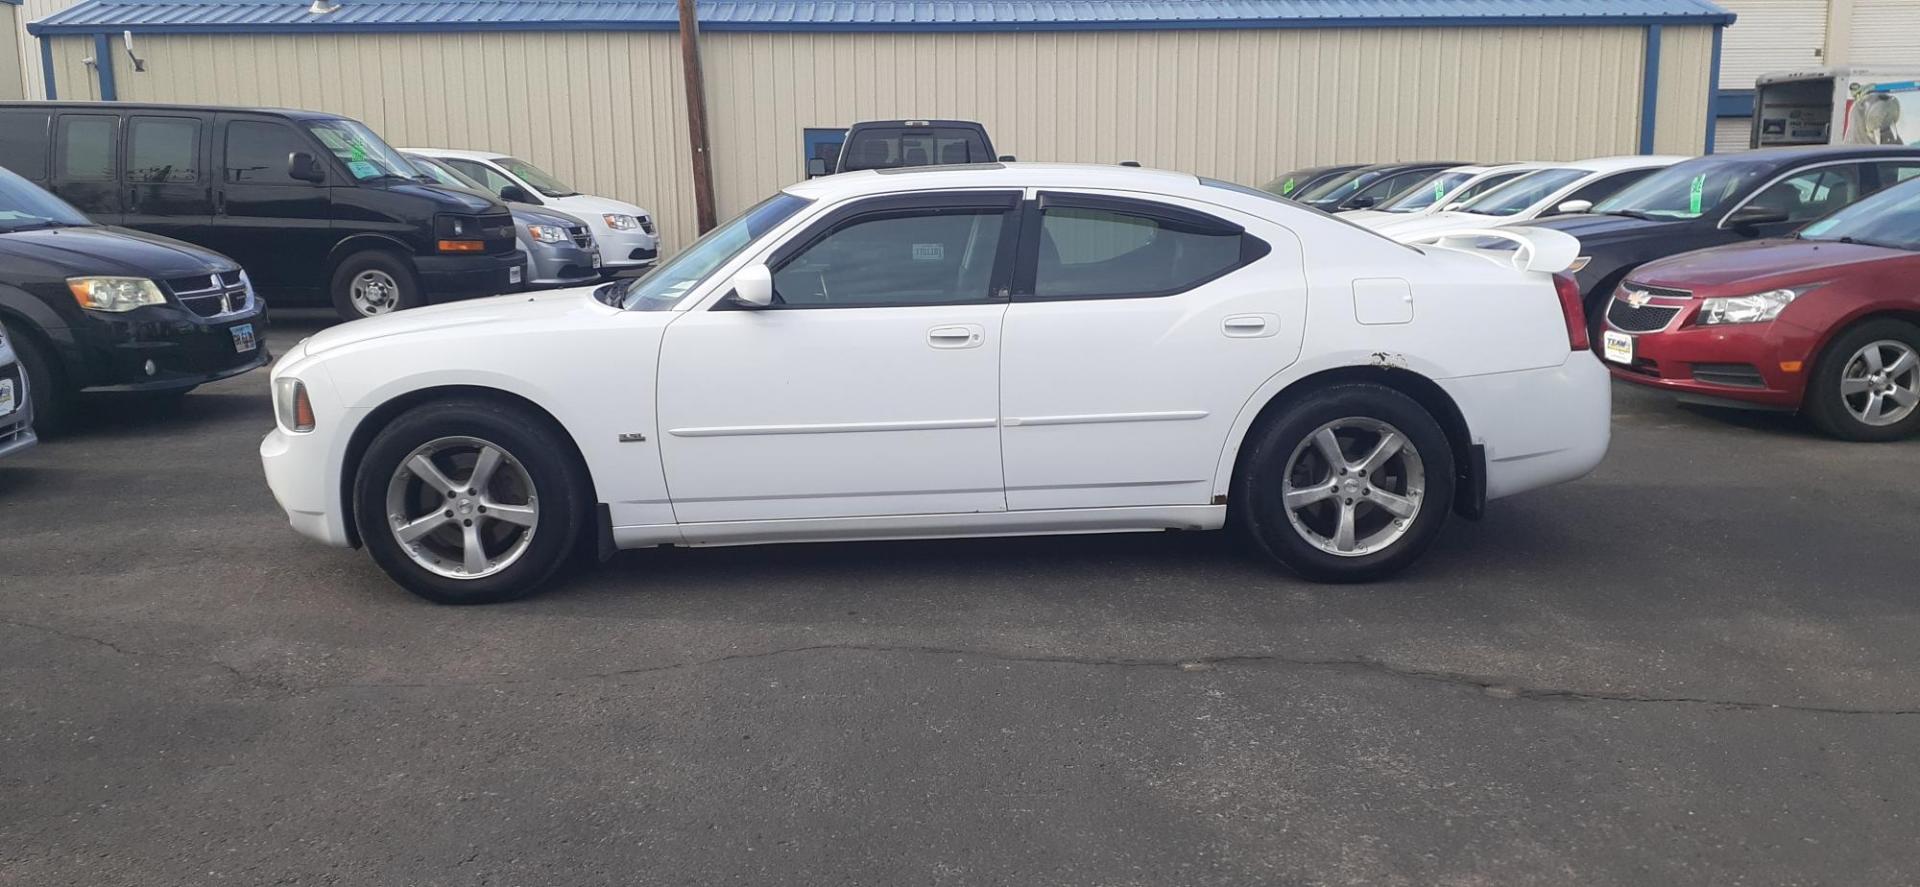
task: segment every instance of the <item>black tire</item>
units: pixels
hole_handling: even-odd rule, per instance
[[[1884,425],[1868,424],[1851,411],[1842,392],[1842,383],[1856,354],[1874,342],[1897,342],[1920,354],[1920,325],[1888,318],[1865,321],[1845,330],[1828,343],[1814,363],[1803,405],[1803,414],[1827,434],[1844,440],[1864,442],[1884,442],[1906,438],[1920,431],[1920,408],[1898,421]],[[1901,376],[1905,379],[1920,378],[1920,370],[1914,376]]]
[[[62,369],[54,359],[50,349],[29,333],[20,332],[17,328],[9,331],[8,338],[26,376],[33,408],[33,427],[37,435],[48,437],[56,436],[72,427],[77,393],[73,391]]]
[[[1238,526],[1257,550],[1307,579],[1322,582],[1367,582],[1390,576],[1414,562],[1437,537],[1453,504],[1455,484],[1454,455],[1443,428],[1417,401],[1393,389],[1372,383],[1342,383],[1303,395],[1252,432],[1254,437],[1234,486]],[[1310,540],[1290,516],[1282,492],[1295,453],[1315,448],[1309,438],[1328,424],[1348,420],[1384,424],[1399,432],[1417,455],[1425,486],[1413,498],[1418,503],[1408,526],[1388,530],[1394,516],[1375,502],[1371,480],[1359,480],[1364,472],[1347,475],[1359,485],[1302,510],[1301,527],[1332,520],[1344,503],[1352,502],[1357,516],[1355,527],[1377,525],[1377,532],[1398,533],[1365,553],[1336,554]],[[1411,461],[1389,461],[1380,475],[1398,492],[1413,493]],[[1340,442],[1371,449],[1371,442],[1363,437]],[[1304,455],[1296,470],[1310,469],[1315,457]],[[1337,534],[1330,530],[1323,538],[1337,544]],[[1330,464],[1324,467],[1329,480],[1336,480]]]
[[[337,313],[343,320],[354,320],[424,305],[424,293],[412,266],[405,258],[379,249],[351,254],[336,267],[330,282],[330,294]],[[382,302],[389,306],[385,310],[365,311],[358,307],[352,293],[355,280],[365,274],[384,275],[384,280],[391,281],[394,293]]]
[[[357,469],[353,491],[354,516],[362,541],[375,561],[400,585],[428,600],[443,604],[480,604],[515,600],[532,594],[564,567],[578,547],[578,539],[591,528],[591,487],[569,439],[545,417],[507,403],[478,398],[463,398],[420,406],[400,415],[374,438]],[[448,437],[470,437],[486,442],[506,453],[505,467],[522,469],[532,488],[526,491],[538,505],[538,521],[523,551],[498,572],[473,578],[448,577],[415,561],[396,536],[388,509],[389,486],[401,464],[425,444]],[[457,521],[450,521],[446,527],[458,534]],[[450,473],[448,477],[462,483],[467,479]]]

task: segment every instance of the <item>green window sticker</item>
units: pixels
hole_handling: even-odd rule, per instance
[[[1443,199],[1446,193],[1446,188],[1444,182],[1436,181],[1433,188],[1434,197],[1436,201]]]
[[[1282,192],[1282,196],[1286,196],[1291,194],[1295,188],[1297,182],[1292,178],[1288,178],[1283,186]]]
[[[1691,181],[1689,199],[1689,212],[1696,216],[1701,214],[1706,176],[1704,173],[1694,177]]]
[[[349,147],[349,163],[358,163],[366,161],[367,153],[364,144],[354,140]]]

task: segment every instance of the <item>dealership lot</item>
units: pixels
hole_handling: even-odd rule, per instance
[[[1379,587],[1308,586],[1240,553],[1225,536],[1176,534],[632,552],[524,603],[466,610],[430,606],[394,587],[367,558],[294,537],[262,484],[255,446],[272,421],[262,372],[197,390],[175,408],[96,404],[79,434],[0,463],[0,793],[0,870],[11,883],[823,883],[1897,883],[1920,877],[1910,838],[1920,807],[1920,703],[1913,650],[1917,440],[1873,447],[1832,442],[1783,417],[1681,409],[1652,394],[1617,386],[1614,450],[1591,479],[1499,503],[1481,524],[1453,523],[1426,561]],[[280,352],[320,322],[296,317],[278,322],[268,340]]]

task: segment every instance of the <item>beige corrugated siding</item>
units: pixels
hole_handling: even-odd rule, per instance
[[[1700,154],[1703,150],[1710,106],[1712,47],[1712,29],[1708,27],[1667,27],[1662,29],[1660,72],[1658,86],[1654,151],[1663,154]]]
[[[22,85],[23,97],[36,99],[44,98],[39,46],[37,40],[26,32],[25,25],[76,4],[81,0],[23,0],[16,12],[16,24],[12,32],[18,45],[21,70],[17,76]],[[70,98],[63,94],[60,98]]]
[[[1829,0],[1715,0],[1738,18],[1727,28],[1723,42],[1720,86],[1726,89],[1753,89],[1758,76],[1766,73],[1818,67],[1825,63],[1821,53],[1826,43]]]
[[[724,216],[803,176],[802,128],[898,117],[956,117],[984,121],[1001,151],[1029,160],[1141,163],[1256,184],[1297,166],[1338,161],[1560,159],[1632,152],[1637,147],[1643,28],[1481,28],[1047,32],[956,34],[706,33],[703,37],[718,203]],[[669,250],[691,241],[694,225],[676,37],[669,33],[465,32],[453,34],[138,36],[146,73],[115,65],[120,99],[304,107],[346,114],[366,121],[395,144],[494,149],[518,154],[588,191],[638,202],[659,217]],[[1704,137],[1708,28],[1665,28],[1658,140],[1662,151],[1697,151]],[[57,38],[58,86],[63,99],[97,96],[97,80],[78,60],[92,53],[90,39]]]
[[[1853,0],[1852,28],[1847,63],[1861,66],[1900,69],[1920,69],[1920,0]]]
[[[19,99],[26,96],[23,70],[27,58],[21,54],[26,48],[17,39],[10,46],[0,47],[0,98]],[[19,7],[0,2],[0,25],[13,33],[22,33]],[[37,64],[38,58],[36,53],[32,58]]]

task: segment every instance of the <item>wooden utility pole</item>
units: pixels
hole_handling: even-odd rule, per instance
[[[713,190],[711,161],[707,134],[704,85],[698,47],[698,28],[695,0],[678,0],[680,46],[683,63],[698,230],[703,234],[717,225]]]

